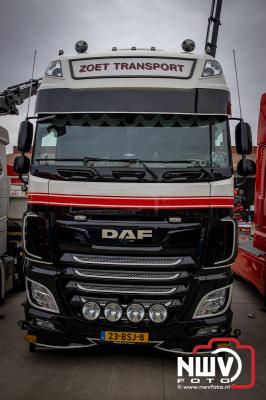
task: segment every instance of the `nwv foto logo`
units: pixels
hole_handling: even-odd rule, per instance
[[[255,386],[255,351],[253,347],[249,345],[241,345],[237,339],[233,338],[216,338],[210,340],[208,345],[199,345],[195,347],[193,351],[194,355],[186,358],[181,357],[177,357],[177,380],[178,388],[187,389],[197,388],[204,389],[246,389]],[[250,383],[241,383],[241,375],[243,368],[243,350],[248,351],[249,355],[248,359],[249,365],[244,365],[246,371],[248,367],[250,371]],[[235,349],[225,347],[225,342],[228,347],[230,343],[234,344]],[[209,355],[199,355],[200,351],[204,352],[209,351]],[[215,347],[222,346],[218,348]]]

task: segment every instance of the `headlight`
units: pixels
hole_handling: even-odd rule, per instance
[[[56,301],[54,297],[48,288],[41,284],[27,278],[27,296],[29,303],[33,306],[37,308],[56,313],[59,313],[59,310]]]
[[[219,62],[215,60],[206,60],[202,75],[202,77],[211,77],[221,75],[223,74],[222,68]]]
[[[47,76],[54,77],[63,77],[62,66],[61,67],[61,62],[60,60],[57,60],[50,62],[48,66],[45,71],[45,75]]]
[[[100,308],[98,304],[94,302],[87,302],[83,305],[82,312],[82,313],[85,319],[92,321],[96,320],[99,318],[100,314]]]
[[[209,293],[203,297],[199,303],[193,316],[193,319],[200,318],[210,317],[222,314],[227,310],[230,304],[231,300],[232,289],[232,285],[226,287],[215,290]]]
[[[111,322],[116,322],[120,320],[122,316],[122,309],[119,304],[114,303],[110,303],[106,305],[104,309],[104,315],[107,320]]]
[[[161,323],[165,321],[167,317],[168,313],[166,308],[164,305],[158,304],[154,304],[156,305],[151,306],[149,310],[149,318],[155,323]]]
[[[145,315],[145,311],[143,306],[139,304],[132,304],[127,308],[126,312],[127,318],[132,322],[137,322],[135,323],[142,321]]]

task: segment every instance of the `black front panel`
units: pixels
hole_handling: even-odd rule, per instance
[[[144,255],[169,256],[173,255],[180,256],[190,256],[197,260],[200,256],[200,250],[201,236],[208,224],[208,210],[182,211],[160,210],[161,211],[146,210],[127,210],[109,210],[87,210],[66,208],[64,214],[55,207],[55,232],[57,244],[60,255],[64,253],[103,254],[112,255],[126,254],[127,255]],[[84,217],[86,221],[78,221],[75,219]]]
[[[65,253],[89,255],[145,256],[149,257],[153,256],[160,257],[166,256],[191,257],[197,264],[211,266],[217,261],[221,261],[223,257],[228,258],[232,249],[233,233],[232,228],[233,224],[221,222],[223,218],[230,217],[231,211],[227,209],[156,210],[134,209],[83,209],[75,207],[50,207],[38,205],[31,205],[30,210],[37,214],[40,218],[32,218],[33,229],[29,220],[27,235],[31,252],[40,256],[46,261],[58,262]],[[37,249],[31,249],[30,243],[36,243]],[[49,245],[45,238],[49,238]]]
[[[92,112],[123,112],[146,113],[193,113],[222,114],[227,115],[228,111],[228,104],[230,101],[230,95],[228,91],[212,89],[188,89],[184,90],[154,89],[150,90],[138,89],[99,89],[73,90],[65,88],[59,89],[48,89],[39,90],[37,95],[35,112],[39,114],[44,113],[57,114],[55,113]]]

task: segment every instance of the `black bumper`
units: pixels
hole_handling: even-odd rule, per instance
[[[36,335],[36,343],[45,347],[71,348],[80,347],[89,347],[99,345],[104,345],[107,343],[100,340],[102,330],[125,331],[118,325],[110,325],[109,327],[97,325],[91,325],[78,321],[73,318],[68,318],[61,316],[57,316],[26,306],[26,313],[27,317],[28,335]],[[149,328],[141,329],[135,327],[134,331],[149,332],[149,344],[137,344],[141,346],[149,345],[166,351],[187,352],[192,352],[193,348],[198,344],[206,344],[212,336],[197,336],[196,334],[199,329],[208,326],[218,326],[222,328],[223,332],[223,337],[228,337],[231,332],[232,313],[229,309],[225,314],[217,317],[185,322],[177,322],[171,325],[165,326],[154,326]],[[41,329],[35,324],[36,319],[51,322],[55,325],[55,330],[47,329]],[[128,328],[127,331],[132,331],[132,328]]]
[[[169,351],[184,352],[192,352],[195,345],[206,344],[211,337],[227,337],[231,334],[232,314],[230,307],[222,314],[214,317],[193,319],[193,315],[200,299],[213,290],[232,285],[232,275],[229,268],[217,270],[199,270],[189,271],[190,277],[190,287],[183,305],[178,308],[173,304],[168,320],[161,324],[155,324],[150,321],[144,321],[138,324],[133,324],[126,320],[122,320],[117,323],[110,323],[104,319],[100,319],[94,322],[86,321],[81,315],[75,314],[76,309],[72,308],[68,300],[73,294],[64,291],[62,283],[68,274],[67,269],[63,270],[48,268],[35,264],[28,267],[27,275],[29,279],[39,282],[49,288],[56,300],[60,313],[56,314],[38,309],[28,302],[25,306],[26,325],[28,330],[28,334],[36,336],[36,343],[44,346],[69,348],[105,344],[101,339],[101,332],[106,330],[128,332],[149,332],[149,341],[148,345]],[[200,335],[197,333],[201,327],[218,327],[218,334]],[[53,324],[48,327],[40,327],[41,321],[47,321]],[[73,298],[77,297],[76,292]],[[77,301],[74,306],[77,307]]]

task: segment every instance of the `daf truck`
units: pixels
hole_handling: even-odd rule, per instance
[[[220,63],[210,54],[195,55],[192,41],[185,41],[183,53],[135,48],[94,53],[86,51],[86,43],[78,42],[76,55],[61,54],[49,64],[37,93],[36,104],[36,126],[31,163],[24,153],[30,150],[33,134],[33,126],[29,120],[22,121],[17,145],[22,154],[15,161],[15,170],[21,174],[29,172],[28,193],[28,208],[24,218],[23,238],[27,262],[25,319],[20,325],[28,331],[26,337],[32,352],[38,346],[57,348],[86,347],[109,343],[146,344],[168,351],[189,353],[197,343],[207,343],[210,337],[227,337],[232,332],[232,312],[230,307],[233,283],[231,269],[237,253],[237,227],[233,215],[233,176],[229,124],[231,104],[230,95]],[[250,173],[250,162],[244,157],[251,138],[249,126],[241,120],[237,127],[236,134],[243,156],[239,169],[243,175]]]

